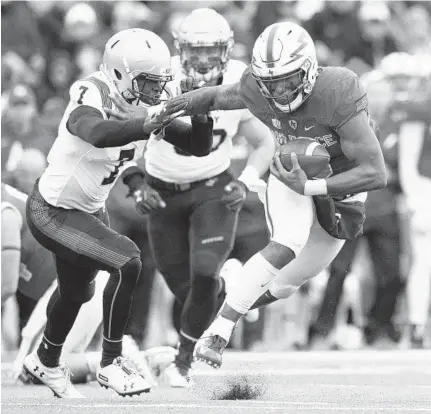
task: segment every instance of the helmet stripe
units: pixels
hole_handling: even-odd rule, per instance
[[[274,39],[278,28],[278,24],[275,24],[271,29],[271,30],[268,36],[267,47],[267,62],[273,62],[275,58],[274,57]]]

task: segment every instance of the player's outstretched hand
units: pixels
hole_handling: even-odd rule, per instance
[[[276,152],[270,167],[270,172],[291,189],[296,192],[302,195],[304,194],[304,190],[305,184],[307,180],[307,176],[303,169],[300,166],[296,153],[291,153],[292,168],[290,171],[286,170],[282,164],[280,158],[279,152]]]
[[[109,96],[116,108],[109,108],[105,107],[103,108],[106,114],[119,120],[127,120],[135,118],[146,118],[148,115],[148,109],[142,106],[138,105],[133,105],[127,102],[118,92],[114,91]]]
[[[205,82],[201,80],[201,81],[196,80],[196,79],[191,76],[187,76],[187,77],[183,79],[180,81],[180,85],[182,93],[185,93],[203,87],[205,84]]]
[[[143,215],[165,208],[166,204],[160,195],[158,191],[153,188],[146,183],[144,183],[138,190],[133,193],[133,197],[135,201],[135,205],[138,212]]]
[[[230,183],[225,186],[223,195],[221,201],[226,205],[228,209],[233,210],[237,210],[241,208],[246,198],[248,189],[244,183],[240,181],[236,180],[232,180]]]

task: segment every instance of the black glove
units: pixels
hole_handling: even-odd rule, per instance
[[[166,207],[166,204],[158,192],[158,191],[153,188],[146,183],[143,183],[139,189],[133,192],[132,197],[134,198],[136,210],[143,215],[151,213]]]
[[[221,200],[227,207],[228,209],[233,210],[239,210],[242,206],[246,198],[248,190],[246,186],[242,181],[237,180],[233,180],[225,186],[224,193]]]

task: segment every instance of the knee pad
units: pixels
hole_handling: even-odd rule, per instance
[[[142,263],[140,257],[133,257],[133,258],[129,260],[126,264],[122,266],[119,270],[121,273],[122,277],[124,277],[126,282],[130,282],[131,283],[136,284],[139,278],[142,266]]]
[[[197,275],[205,277],[214,278],[218,278],[218,274],[228,254],[228,250],[226,246],[223,249],[221,248],[217,250],[199,250],[193,253],[192,254],[192,272],[194,276]]]
[[[95,293],[95,279],[89,282],[81,283],[67,284],[67,286],[60,286],[60,293],[61,297],[75,303],[79,303],[82,304],[87,302],[91,300]]]

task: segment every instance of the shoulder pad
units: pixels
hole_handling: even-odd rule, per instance
[[[322,116],[325,122],[332,128],[336,130],[346,123],[350,119],[363,110],[368,111],[368,101],[366,91],[359,78],[353,71],[343,67],[328,67],[323,68],[317,79],[312,98],[318,101],[318,106],[323,113]]]
[[[85,105],[93,107],[103,112],[103,107],[112,107],[112,102],[109,96],[110,91],[108,85],[104,82],[96,77],[90,76],[90,77],[76,81],[70,88],[70,101],[77,106],[81,105]]]
[[[230,59],[225,72],[223,75],[223,84],[226,85],[237,83],[241,78],[244,72],[247,68],[248,67],[244,62],[237,60]]]

